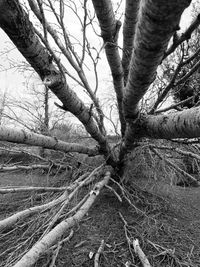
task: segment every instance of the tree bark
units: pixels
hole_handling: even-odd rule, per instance
[[[195,107],[190,109],[179,112],[170,113],[170,114],[154,116],[152,115],[144,117],[140,119],[137,127],[139,131],[138,131],[137,135],[141,137],[148,137],[160,139],[164,139],[185,138],[195,138],[200,136],[200,111],[199,107]]]
[[[1,12],[0,19],[0,26],[6,33],[16,46],[21,53],[34,69],[38,73],[42,80],[48,81],[49,87],[54,94],[58,97],[63,104],[63,110],[69,111],[73,114],[82,122],[86,129],[91,135],[99,144],[102,152],[110,163],[114,165],[114,159],[110,148],[104,135],[100,131],[90,111],[78,97],[75,92],[71,90],[71,89],[68,85],[64,80],[61,75],[53,64],[50,56],[47,50],[40,42],[34,31],[34,28],[32,24],[29,20],[28,16],[21,6],[18,0],[2,0],[0,3],[0,8]]]
[[[185,8],[190,4],[190,0],[167,1],[161,0],[147,0],[141,2],[138,17],[137,29],[136,30],[133,47],[134,47],[130,64],[130,69],[126,89],[125,87],[124,102],[124,110],[126,119],[132,118],[136,118],[138,114],[138,103],[145,93],[155,78],[157,68],[162,60],[164,53],[167,48],[168,43],[174,32],[178,29],[181,15]]]
[[[6,141],[16,143],[20,143],[27,144],[33,146],[42,146],[40,147],[67,152],[76,152],[86,154],[93,156],[98,154],[98,150],[96,147],[90,148],[89,147],[73,143],[69,143],[59,140],[56,138],[46,136],[39,134],[34,133],[25,131],[26,130],[20,130],[2,126],[0,126],[0,140],[2,141]]]
[[[123,46],[122,63],[124,75],[124,81],[126,85],[129,71],[129,66],[132,52],[133,48],[133,42],[136,29],[137,18],[139,9],[140,1],[141,0],[136,0],[134,1],[130,0],[126,0],[125,15],[124,19],[123,32]]]
[[[113,11],[112,2],[109,0],[93,0],[93,5],[100,25],[101,31],[101,35],[103,39],[104,43],[105,51],[112,75],[114,87],[116,93],[118,106],[119,116],[121,124],[121,131],[123,136],[124,134],[126,125],[123,113],[122,103],[123,99],[123,91],[124,87],[123,72],[121,60],[118,49],[117,40],[118,42],[118,36],[121,25],[121,21],[116,21],[115,16]]]
[[[63,221],[56,226],[47,234],[32,247],[14,266],[15,267],[25,267],[32,266],[45,251],[46,251],[62,237],[68,229],[72,227],[83,218],[84,215],[88,212],[90,208],[93,204],[101,190],[108,182],[110,177],[110,173],[108,171],[105,175],[104,179],[99,182],[95,185],[88,198],[85,202],[76,213],[72,216]]]

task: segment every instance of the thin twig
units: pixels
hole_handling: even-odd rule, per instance
[[[99,247],[94,259],[94,267],[99,267],[100,266],[99,263],[100,255],[102,254],[105,244],[104,240],[102,240],[100,246],[101,247]]]
[[[141,262],[144,267],[151,267],[151,266],[146,256],[142,250],[139,245],[139,241],[140,240],[136,239],[134,240],[133,241],[133,245],[135,253],[137,254],[140,259]]]

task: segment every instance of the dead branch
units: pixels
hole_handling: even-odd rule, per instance
[[[195,72],[199,69],[200,65],[200,60],[198,61],[197,62],[190,70],[191,71],[186,72],[188,73],[186,74],[180,79],[176,82],[174,86],[180,85],[181,84],[185,82],[185,80],[186,82],[188,78]]]
[[[56,213],[53,218],[49,224],[47,228],[43,234],[41,238],[47,234],[48,234],[51,229],[55,224],[58,219],[59,219],[62,214],[63,211],[70,201],[75,195],[82,186],[85,185],[85,180],[79,184],[74,190],[74,191],[69,194],[66,199],[62,204],[58,211]],[[87,179],[88,181],[88,178]]]
[[[100,246],[101,247],[99,247],[94,259],[94,267],[99,267],[99,263],[100,255],[102,254],[105,244],[104,240],[102,240]]]
[[[65,200],[67,194],[68,194],[66,190],[61,196],[47,203],[42,205],[38,205],[24,210],[16,213],[0,221],[0,232],[3,231],[8,228],[8,229],[14,225],[20,220],[25,218],[36,213],[37,213],[41,212],[45,210],[46,211],[57,205],[61,203]]]
[[[46,192],[61,192],[67,189],[65,188],[67,187],[58,187],[60,188],[52,187],[21,187],[9,188],[11,187],[7,188],[7,187],[5,188],[0,188],[0,194],[14,193],[31,192],[41,192],[39,193]]]
[[[177,103],[173,104],[168,107],[161,109],[160,109],[156,111],[155,110],[155,114],[159,114],[163,112],[170,111],[168,110],[174,109],[189,102],[196,97],[194,96],[192,96],[184,100]]]
[[[173,163],[168,159],[162,156],[155,148],[151,148],[152,151],[161,159],[165,161],[177,171],[183,175],[190,183],[192,185],[196,187],[199,187],[200,186],[200,182],[191,175],[182,169],[177,166],[177,165]]]
[[[99,194],[101,190],[108,182],[110,178],[110,172],[107,172],[103,180],[99,182],[95,185],[93,189],[90,193],[90,195],[86,201],[77,212],[76,214],[71,217],[68,218],[60,223],[39,241],[22,257],[22,259],[17,262],[13,267],[29,267],[33,265],[45,251],[46,251],[56,242],[57,242],[66,231],[68,229],[72,227],[83,218],[83,217],[88,211],[96,199]]]
[[[140,259],[141,262],[144,267],[151,267],[151,266],[146,256],[142,250],[139,245],[139,241],[140,240],[136,239],[134,240],[133,241],[133,245],[135,253],[137,254]]]
[[[82,179],[84,179],[86,175],[85,174],[81,176],[71,185],[67,187],[62,195],[56,199],[53,200],[47,203],[42,205],[38,205],[24,210],[14,214],[0,221],[0,232],[5,230],[6,229],[11,227],[20,220],[25,218],[36,213],[43,212],[41,211],[46,211],[58,205],[67,199],[69,194],[68,192],[72,190],[76,190],[76,188],[80,188],[85,185],[89,185],[87,184],[91,182],[96,178],[96,171],[98,174],[100,167],[101,169],[102,165],[93,170],[93,172],[84,180]]]
[[[51,262],[49,266],[50,267],[55,267],[55,263],[58,256],[59,252],[62,247],[63,244],[71,239],[74,233],[73,229],[72,231],[71,229],[69,236],[68,236],[64,239],[59,242],[58,243],[58,244],[51,247],[51,249],[55,249],[54,253],[53,254]]]
[[[22,170],[26,170],[26,171],[30,170],[41,169],[46,170],[50,170],[52,166],[48,164],[49,165],[39,164],[33,164],[35,165],[24,166],[20,165],[8,166],[3,166],[5,165],[0,166],[0,172],[11,171]],[[68,169],[68,166],[63,165],[59,165],[59,169],[61,170],[65,170]],[[71,165],[70,168],[71,170]]]
[[[64,243],[70,241],[71,238],[73,237],[74,233],[73,229],[71,229],[70,234],[65,238],[60,241],[59,242],[62,247]],[[56,245],[54,245],[49,249],[55,249],[57,247],[57,243]]]
[[[51,164],[51,167],[56,167],[60,168],[60,165],[62,168],[62,165],[48,158],[45,158],[41,156],[38,154],[33,153],[28,151],[29,150],[21,149],[10,149],[1,147],[0,150],[5,151],[9,153],[11,153],[15,155],[21,153],[37,159],[41,161],[48,162]],[[66,168],[71,169],[71,166],[66,166]]]
[[[149,145],[149,147],[157,148],[160,149],[164,149],[173,150],[182,155],[194,158],[200,161],[200,156],[197,154],[190,151],[185,151],[181,149],[174,147],[165,146],[161,146]]]
[[[116,184],[119,188],[124,198],[129,204],[132,208],[133,207],[136,212],[136,213],[140,213],[144,215],[145,215],[145,213],[134,205],[131,201],[129,197],[127,195],[127,190],[125,188],[124,189],[122,185],[113,179],[111,178],[110,180]]]
[[[116,196],[120,203],[121,201],[122,203],[122,198],[120,196],[116,191],[115,189],[107,185],[106,184],[106,188],[107,188],[112,192],[113,192],[115,196]]]
[[[59,242],[57,246],[57,247],[53,254],[51,262],[49,266],[50,267],[55,267],[55,263],[58,256],[59,252],[61,248],[61,246]]]
[[[191,35],[198,26],[199,26],[200,22],[200,15],[198,14],[196,18],[186,30],[184,33],[182,33],[180,37],[176,38],[173,42],[173,43],[168,49],[165,53],[163,59],[164,59],[169,55],[174,52],[177,47],[183,42],[190,39],[191,37]]]
[[[177,66],[175,71],[174,72],[173,76],[168,84],[164,89],[160,95],[158,97],[155,103],[154,104],[154,105],[150,111],[149,114],[154,114],[155,111],[159,105],[165,98],[174,85],[176,79],[182,67],[183,57],[184,59],[184,54],[183,52],[179,63]]]
[[[124,224],[123,226],[125,235],[129,250],[130,254],[132,258],[133,263],[134,261],[134,256],[132,252],[131,245],[131,240],[128,235],[128,230],[127,228],[128,224],[127,222],[121,213],[119,212],[120,217]]]
[[[92,90],[92,89],[89,84],[85,74],[81,65],[81,60],[79,60],[72,48],[72,46],[68,35],[65,29],[65,26],[63,22],[63,18],[61,16],[60,20],[56,14],[56,17],[63,31],[66,47],[63,45],[57,33],[45,19],[45,22],[46,28],[63,54],[67,59],[73,68],[74,68],[78,75],[85,90],[87,91],[95,106],[98,114],[101,119],[103,113],[99,104],[98,98],[95,95]],[[40,13],[34,0],[29,0],[29,4],[31,8],[31,9],[41,23],[43,24],[43,19]],[[103,122],[104,121],[100,119],[100,124],[101,122],[100,128],[104,128]],[[54,8],[52,5],[50,1],[49,2],[52,8],[52,10],[55,16],[55,14]],[[75,57],[76,61],[73,59],[72,55]],[[39,33],[39,32],[36,33],[40,35],[40,37],[42,37]],[[71,76],[70,72],[67,74]],[[70,50],[67,48],[71,47],[71,49]],[[58,65],[61,65],[58,61]],[[75,62],[78,61],[78,64]],[[46,41],[45,44],[47,46]]]

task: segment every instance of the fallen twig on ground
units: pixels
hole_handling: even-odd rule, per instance
[[[130,254],[132,259],[132,263],[134,263],[135,259],[134,261],[134,256],[132,252],[131,244],[131,240],[128,235],[128,231],[127,228],[128,224],[127,222],[121,213],[119,212],[120,217],[124,224],[123,226],[125,234],[126,239],[128,246]]]
[[[104,240],[102,240],[97,252],[94,259],[94,267],[99,267],[99,263],[100,255],[102,254],[105,244]]]
[[[135,253],[137,254],[140,259],[141,262],[144,267],[151,267],[151,266],[146,256],[142,250],[139,245],[139,241],[140,240],[136,239],[134,240],[133,241],[133,245]]]
[[[67,187],[13,187],[15,188],[11,187],[6,187],[4,188],[0,188],[0,194],[15,193],[30,192],[34,192],[34,191],[42,193],[40,192],[61,192],[67,189],[65,188]]]
[[[187,179],[191,184],[192,185],[196,187],[199,187],[200,186],[200,182],[195,178],[191,175],[182,169],[177,166],[177,165],[173,163],[168,159],[162,156],[155,148],[151,147],[151,150],[161,159],[165,161],[170,165],[177,171],[183,175],[183,176],[187,178]]]
[[[58,167],[58,168],[63,165],[58,162],[55,162],[52,160],[48,158],[43,157],[38,154],[33,153],[29,151],[22,149],[9,149],[1,147],[0,150],[0,151],[4,151],[8,153],[14,154],[15,155],[24,154],[37,159],[41,161],[48,162],[49,162],[51,166]],[[65,167],[71,168],[71,166],[67,166]]]
[[[50,267],[56,267],[55,262],[56,264],[56,260],[58,256],[60,250],[65,242],[70,241],[70,240],[72,237],[74,233],[74,232],[75,231],[71,230],[69,235],[64,239],[58,242],[58,244],[51,247],[51,249],[54,249],[55,250],[53,254],[51,262],[49,266]]]
[[[3,166],[5,165],[0,166],[0,172],[10,171],[23,170],[27,170],[25,171],[38,169],[51,170],[53,166],[53,165],[46,164],[48,165],[40,164],[33,164],[35,165],[30,165],[24,166],[20,165],[8,166]],[[59,165],[59,170],[67,170],[68,168],[71,169],[71,166]]]
[[[120,202],[122,202],[122,198],[120,196],[116,191],[115,189],[107,185],[106,184],[106,188],[108,188],[111,192],[115,193],[114,194]]]
[[[79,188],[83,186],[87,185],[91,182],[96,178],[96,174],[98,174],[100,169],[101,169],[102,165],[92,171],[92,173],[84,180],[82,179],[84,179],[86,175],[85,174],[80,177],[71,185],[67,187],[61,196],[47,203],[42,205],[38,205],[24,210],[16,213],[0,221],[0,232],[6,229],[11,227],[20,220],[25,218],[36,213],[43,212],[41,211],[46,211],[57,205],[61,203],[67,199],[69,194],[69,191],[76,190],[77,186]]]
[[[116,184],[120,189],[124,198],[130,205],[131,206],[134,208],[137,213],[141,213],[141,214],[145,215],[145,213],[134,205],[131,201],[127,196],[126,193],[127,193],[125,188],[122,188],[124,187],[113,179],[111,178],[110,180]]]
[[[13,267],[29,267],[33,265],[39,258],[43,253],[59,240],[61,236],[65,233],[66,230],[72,227],[79,221],[80,221],[87,212],[94,202],[96,198],[99,194],[101,189],[107,184],[110,178],[110,172],[107,172],[103,180],[99,182],[95,185],[93,189],[90,193],[90,195],[86,201],[77,212],[76,214],[71,217],[68,218],[60,223],[39,241],[22,257],[22,259],[17,262]]]

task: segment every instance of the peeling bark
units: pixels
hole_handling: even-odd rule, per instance
[[[181,15],[185,8],[190,4],[190,0],[167,1],[161,0],[147,0],[141,2],[138,17],[138,21],[134,41],[134,48],[130,64],[130,69],[126,89],[125,87],[124,102],[124,110],[126,119],[132,118],[136,118],[138,114],[138,103],[145,93],[155,78],[157,67],[161,62],[169,41],[174,32],[178,29]]]

